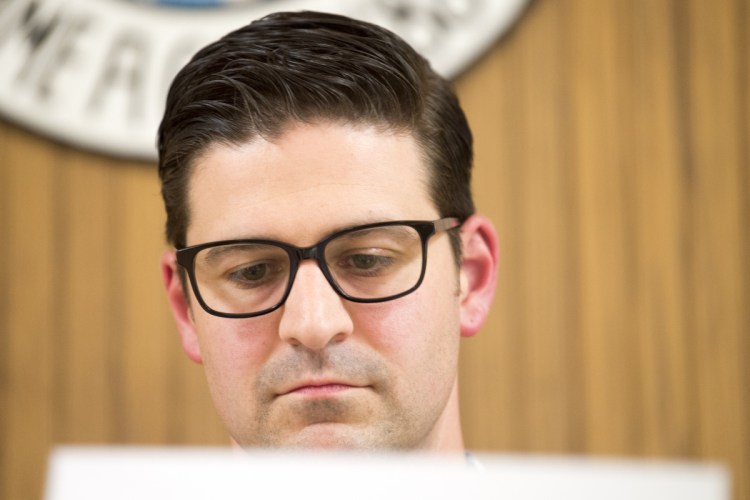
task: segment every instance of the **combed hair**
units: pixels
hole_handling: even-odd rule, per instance
[[[472,136],[463,112],[448,82],[433,71],[428,62],[397,35],[379,26],[337,15],[311,12],[271,14],[229,34],[199,51],[175,77],[168,94],[165,113],[158,132],[159,172],[167,215],[166,233],[168,241],[178,248],[185,247],[190,214],[187,199],[188,184],[193,163],[210,146],[216,144],[240,145],[258,136],[268,139],[278,137],[289,123],[327,121],[370,125],[389,130],[413,134],[429,167],[430,195],[441,215],[464,219],[474,212],[470,189],[472,157]],[[460,251],[457,235],[452,235],[455,250]]]

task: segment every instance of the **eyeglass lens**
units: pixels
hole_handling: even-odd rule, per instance
[[[367,300],[387,298],[408,291],[419,282],[423,264],[421,235],[413,228],[404,224],[363,229],[344,233],[328,241],[325,247],[323,261],[337,287],[350,298]],[[293,266],[290,254],[282,247],[270,244],[242,243],[216,246],[201,250],[195,257],[194,271],[200,295],[207,306],[218,312],[229,314],[249,314],[276,307],[286,294]]]

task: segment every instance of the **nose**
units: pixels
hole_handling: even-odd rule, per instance
[[[283,308],[279,328],[280,338],[295,346],[302,345],[317,352],[333,342],[341,342],[353,332],[353,322],[340,297],[333,289],[314,260],[301,263],[298,270],[291,290]]]

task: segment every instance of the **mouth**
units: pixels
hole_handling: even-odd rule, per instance
[[[279,393],[278,396],[297,395],[308,397],[328,397],[342,394],[348,391],[365,388],[368,386],[353,385],[345,382],[337,381],[306,381],[301,383],[296,384],[292,387]]]

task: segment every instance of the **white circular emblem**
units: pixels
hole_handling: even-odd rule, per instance
[[[516,19],[527,0],[121,0],[0,0],[0,113],[30,128],[68,143],[105,153],[132,158],[152,160],[156,158],[155,137],[167,90],[173,76],[195,51],[207,43],[266,14],[276,11],[315,10],[338,13],[380,24],[398,33],[429,59],[437,71],[448,77],[454,76],[491,44]]]

